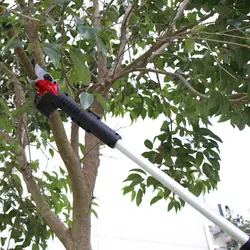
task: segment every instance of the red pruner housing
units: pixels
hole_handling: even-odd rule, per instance
[[[36,87],[37,93],[39,96],[43,96],[44,94],[48,93],[48,92],[53,94],[54,95],[58,96],[59,92],[59,85],[57,83],[55,84],[47,80],[38,80],[36,83]]]

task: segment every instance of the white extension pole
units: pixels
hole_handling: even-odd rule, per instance
[[[132,152],[123,144],[122,140],[118,140],[115,146],[116,150],[117,149],[137,164],[145,170],[160,182],[175,193],[184,200],[206,217],[213,222],[224,231],[234,238],[238,242],[243,245],[249,240],[249,236],[235,226],[222,216],[215,213],[203,202],[199,200],[196,196],[191,193],[186,189],[167,175],[162,171],[151,163],[139,155],[137,155]]]

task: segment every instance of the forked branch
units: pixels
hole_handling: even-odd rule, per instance
[[[123,20],[121,26],[120,44],[119,49],[118,55],[113,66],[111,70],[112,74],[113,75],[120,70],[120,69],[124,55],[125,50],[127,43],[128,37],[127,39],[128,33],[128,23],[132,12],[133,6],[130,2],[124,12]]]

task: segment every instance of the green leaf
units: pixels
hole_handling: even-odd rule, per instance
[[[196,166],[200,166],[202,164],[203,160],[203,154],[201,152],[197,152],[196,157],[196,161],[194,162],[198,165]]]
[[[245,63],[247,63],[250,59],[249,50],[250,49],[244,48],[239,47],[235,49],[235,60],[240,70],[241,69],[242,69]]]
[[[229,110],[230,106],[230,102],[225,96],[221,96],[220,106],[221,112],[222,115],[228,114],[227,113]]]
[[[193,191],[194,195],[199,196],[201,193],[203,189],[203,185],[202,182],[199,181],[195,184],[194,189],[194,193]]]
[[[194,50],[195,44],[194,40],[188,39],[186,39],[185,42],[185,50],[190,53],[192,53]]]
[[[203,135],[208,136],[216,140],[217,141],[218,141],[222,143],[224,142],[216,135],[210,130],[206,128],[200,128],[199,131],[200,134]]]
[[[49,147],[49,152],[52,157],[54,156],[54,150],[50,148]]]
[[[83,109],[85,110],[91,106],[91,105],[94,101],[94,96],[92,94],[86,93],[81,93],[80,96],[80,103]]]
[[[144,170],[137,168],[136,169],[132,169],[128,171],[131,172],[138,172],[146,175],[146,172]]]
[[[83,6],[83,0],[75,0],[75,4],[77,8],[78,9]]]
[[[239,125],[241,123],[241,119],[240,115],[236,114],[237,115],[233,115],[231,118],[231,123],[237,125]]]
[[[17,118],[28,112],[34,105],[33,99],[32,101],[28,101],[23,104],[22,106],[17,109],[12,111],[11,113],[13,117]]]
[[[141,175],[134,173],[132,174],[130,174],[123,182],[129,181],[133,181],[136,180],[141,181],[142,179]]]
[[[10,145],[13,150],[18,154],[22,152],[23,150],[22,146],[18,143],[14,141],[14,143],[13,141]]]
[[[108,53],[107,47],[106,47],[104,42],[102,38],[103,37],[101,37],[98,35],[97,34],[96,41],[99,47],[104,55],[105,56],[107,56],[107,51]]]
[[[51,60],[54,66],[57,67],[60,60],[60,54],[58,48],[60,47],[56,44],[44,44],[43,47],[43,49],[45,53]]]
[[[134,189],[131,193],[131,201],[133,201],[135,199],[136,195],[136,193]]]
[[[220,169],[220,164],[218,160],[217,159],[213,159],[209,158],[208,159],[211,164],[213,168],[219,171]]]
[[[6,44],[2,52],[4,54],[12,44],[17,37],[18,37],[19,33],[18,31],[17,33],[13,34],[15,35],[11,37]]]
[[[9,108],[7,102],[2,98],[0,98],[0,106],[1,106],[3,111],[4,111],[5,114],[9,114]]]
[[[221,93],[217,91],[213,91],[210,96],[209,100],[208,101],[208,106],[210,109],[214,107],[220,103]]]
[[[204,163],[202,168],[205,175],[209,178],[213,179],[214,177],[214,173],[213,169],[211,165],[207,163]]]
[[[85,64],[85,58],[83,54],[80,50],[76,49],[71,49],[70,52],[70,56],[75,66],[77,73],[78,76],[80,81],[85,85],[89,85],[90,83],[91,78],[89,69],[88,68]]]
[[[146,152],[142,153],[142,156],[146,158],[151,162],[154,162],[155,154],[153,151],[148,151],[150,152]]]
[[[141,204],[142,200],[143,193],[141,189],[139,189],[137,193],[136,200],[136,205],[139,206]]]
[[[95,36],[98,31],[99,30],[95,28],[87,27],[82,25],[80,26],[79,27],[80,34],[83,39],[90,39]]]
[[[1,237],[1,246],[4,246],[5,242],[7,238],[5,237]]]
[[[155,187],[160,184],[159,181],[158,181],[154,178],[151,176],[150,175],[147,179],[147,187],[148,187],[152,185]]]
[[[168,205],[168,211],[170,211],[174,206],[174,200],[171,200]]]
[[[112,5],[110,7],[109,5],[108,11],[109,12],[105,13],[107,15],[108,19],[112,21],[113,22],[117,23],[117,22],[119,18],[119,12],[116,7],[117,6]]]
[[[33,243],[32,246],[32,250],[39,250],[39,246],[35,243]]]
[[[164,198],[161,196],[156,196],[150,201],[150,205],[152,205],[162,199]]]
[[[96,211],[93,209],[91,209],[91,211],[95,216],[98,220],[98,215]]]
[[[79,143],[80,150],[83,155],[84,155],[85,146],[83,144]]]
[[[94,95],[99,103],[100,103],[103,108],[105,112],[108,112],[108,107],[107,102],[103,96],[101,94],[97,93],[93,93],[93,97]]]
[[[164,194],[164,199],[168,199],[170,194],[171,194],[171,190],[165,187]]]
[[[219,154],[216,152],[210,149],[209,151],[209,155],[210,155],[216,159],[219,160],[221,160]]]
[[[93,203],[92,201],[91,206],[95,206],[99,207],[98,203],[94,202]]]
[[[174,205],[175,210],[177,213],[179,209],[180,210],[181,207],[179,202],[175,200]]]
[[[196,15],[198,14],[194,13],[188,13],[187,16],[188,19],[191,24],[196,25],[197,24]]]
[[[129,186],[125,186],[123,189],[123,195],[127,195],[126,194],[133,191],[133,187]]]
[[[151,141],[147,140],[145,140],[144,143],[145,146],[150,149],[153,149],[153,143]]]
[[[79,17],[75,16],[75,20],[78,26],[79,31],[82,38],[87,40],[92,38],[96,35],[99,30],[96,28],[87,27],[83,25],[83,22]]]

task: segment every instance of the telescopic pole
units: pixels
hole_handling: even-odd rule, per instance
[[[250,249],[249,236],[235,226],[222,216],[213,212],[205,203],[201,201],[194,195],[158,168],[144,158],[137,154],[136,154],[129,150],[129,147],[127,147],[123,144],[122,140],[118,140],[115,146],[116,150],[117,149],[155,178],[165,186],[171,190],[181,198],[206,217],[231,236],[242,245],[248,244],[248,248],[240,248],[243,249]]]
[[[247,234],[246,234],[223,217],[215,213],[194,195],[158,168],[139,155],[132,152],[123,143],[120,135],[103,123],[100,118],[89,109],[83,111],[80,105],[73,101],[69,96],[62,94],[59,90],[59,86],[49,73],[45,71],[37,64],[35,66],[35,71],[38,78],[35,80],[37,91],[37,98],[35,99],[36,107],[42,114],[49,118],[53,112],[59,108],[72,118],[72,120],[87,132],[94,135],[111,148],[115,148],[125,155],[141,167],[168,188],[210,220],[220,227],[224,231],[226,232],[242,245],[241,250],[250,250],[250,239]]]

